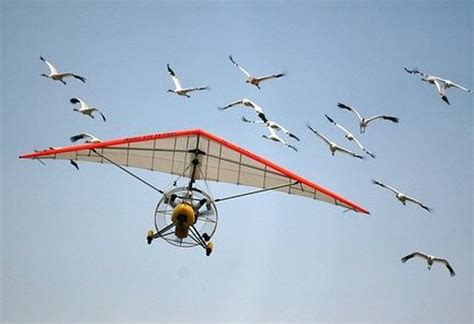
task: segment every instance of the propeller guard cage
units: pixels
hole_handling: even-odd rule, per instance
[[[154,223],[158,236],[167,242],[175,246],[182,247],[193,247],[201,244],[203,235],[207,234],[209,240],[213,236],[216,230],[218,221],[218,214],[216,206],[211,196],[201,190],[196,188],[178,187],[166,192],[158,202],[155,210]],[[193,207],[205,198],[206,203],[195,211],[195,223],[189,227],[189,233],[186,237],[181,238],[176,235],[176,229],[177,227],[173,221],[173,214],[177,206],[171,206],[172,195],[176,195],[176,199],[179,200],[179,204],[188,204]],[[195,229],[198,233],[194,233]]]

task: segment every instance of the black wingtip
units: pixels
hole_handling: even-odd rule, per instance
[[[342,103],[338,102],[337,104],[337,108],[338,107],[342,109],[350,109],[350,107]]]
[[[334,123],[334,120],[331,118],[326,114],[325,113],[325,117],[332,123]]]
[[[78,170],[79,170],[79,166],[78,165],[74,160],[69,160],[71,164],[72,165]]]

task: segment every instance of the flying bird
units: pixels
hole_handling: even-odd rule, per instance
[[[405,206],[407,201],[414,203],[418,205],[429,212],[433,212],[432,208],[428,207],[419,201],[411,197],[410,197],[403,193],[393,188],[378,181],[372,179],[372,183],[387,189],[395,193],[397,199]]]
[[[49,62],[44,58],[40,55],[40,59],[48,65],[50,72],[49,74],[41,74],[41,76],[62,82],[65,86],[67,84],[66,83],[63,79],[68,77],[72,77],[77,79],[85,83],[85,78],[76,74],[68,72],[66,73],[59,73],[55,67]]]
[[[377,157],[372,153],[366,150],[364,146],[360,143],[358,139],[354,137],[355,136],[342,126],[336,122],[330,117],[326,114],[325,113],[326,118],[334,125],[340,129],[345,133],[345,137],[350,141],[354,141],[360,148],[360,149],[373,158]]]
[[[333,142],[328,139],[327,137],[315,130],[308,124],[307,126],[309,130],[313,132],[314,134],[318,136],[328,145],[332,155],[334,156],[337,151],[348,154],[352,156],[360,159],[364,159],[364,157],[353,152],[340,146]]]
[[[418,74],[422,76],[421,80],[430,84],[435,85],[439,95],[443,101],[450,105],[450,103],[446,95],[447,90],[452,87],[471,93],[473,92],[471,90],[464,87],[449,80],[438,77],[420,72],[416,67],[411,70],[404,68],[405,71],[411,74]]]
[[[169,64],[167,64],[167,68],[170,76],[175,86],[175,89],[168,89],[168,92],[176,93],[177,95],[184,96],[188,98],[190,98],[189,93],[188,95],[189,92],[205,90],[210,90],[209,86],[200,87],[184,88],[182,87],[180,82],[174,71],[171,69]]]
[[[446,259],[428,255],[417,251],[412,253],[401,258],[402,263],[406,263],[406,261],[414,257],[419,257],[424,258],[427,262],[428,266],[428,270],[431,270],[432,265],[436,262],[441,263],[445,265],[449,271],[451,276],[453,277],[455,276],[455,272],[449,263]]]
[[[353,112],[358,118],[359,119],[360,133],[365,133],[365,131],[368,125],[368,123],[372,121],[377,119],[381,119],[388,120],[392,122],[397,123],[399,122],[399,119],[396,117],[384,115],[378,115],[368,118],[364,118],[353,108],[349,106],[342,103],[336,103],[339,108],[348,110]]]
[[[93,115],[94,112],[98,112],[101,115],[104,122],[106,121],[106,117],[96,108],[91,107],[82,100],[78,98],[71,98],[70,101],[71,104],[80,104],[80,108],[74,108],[73,110],[88,116],[92,118],[96,118]]]
[[[268,75],[257,77],[253,76],[249,73],[241,66],[236,62],[232,56],[230,54],[229,58],[231,62],[245,74],[247,78],[245,82],[254,85],[259,89],[261,89],[259,84],[264,81],[267,80],[274,79],[282,77],[286,75],[286,73],[281,73]]]
[[[249,99],[245,98],[243,99],[237,100],[223,107],[218,107],[219,110],[226,110],[234,106],[239,105],[243,105],[243,106],[252,108],[260,119],[265,122],[267,122],[268,121],[262,108],[252,101]]]
[[[86,133],[82,133],[75,135],[70,138],[71,142],[75,143],[76,142],[83,139],[85,140],[85,143],[97,143],[101,142],[101,140],[90,134]]]
[[[243,122],[259,124],[263,124],[267,127],[269,127],[277,131],[281,131],[285,133],[288,136],[295,139],[295,140],[300,141],[300,139],[296,136],[290,132],[285,128],[281,125],[275,122],[267,120],[267,121],[262,120],[258,121],[249,120],[244,116],[242,116],[241,119]]]
[[[297,152],[298,151],[297,148],[288,143],[282,139],[277,135],[275,129],[269,126],[266,126],[267,130],[271,133],[268,135],[262,135],[263,138],[274,141],[279,142],[292,149]]]

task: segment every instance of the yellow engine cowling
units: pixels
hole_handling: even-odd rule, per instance
[[[172,217],[172,221],[175,225],[175,234],[177,237],[182,239],[187,237],[189,230],[189,226],[193,225],[196,221],[195,214],[193,207],[185,203],[181,203],[176,206],[173,211]]]

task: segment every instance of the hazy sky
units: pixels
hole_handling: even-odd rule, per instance
[[[473,96],[457,89],[449,89],[450,107],[440,99],[434,87],[403,71],[404,66],[447,78],[473,89],[473,1],[258,1],[180,1],[1,1],[1,198],[1,320],[7,322],[55,321],[200,322],[226,321],[363,322],[473,322]],[[273,192],[219,204],[219,226],[213,239],[216,251],[208,258],[200,248],[180,249],[158,240],[148,247],[145,240],[146,231],[153,227],[153,213],[160,196],[111,165],[82,163],[78,172],[66,161],[47,161],[46,167],[35,161],[17,159],[22,154],[47,147],[70,145],[69,136],[84,131],[106,139],[191,128],[204,129],[271,160],[369,209],[371,216],[343,212],[342,208],[309,199]],[[245,97],[254,100],[273,118],[301,137],[297,152],[262,138],[265,128],[240,122],[241,114],[253,119],[251,111],[239,110],[217,111],[217,107]],[[307,122],[346,148],[358,149],[324,118],[325,113],[354,132],[377,158],[362,161],[343,155],[331,156],[327,146],[304,127]],[[400,124],[376,121],[360,136],[354,115],[335,106],[338,101],[355,106],[363,115],[388,114],[400,117]],[[399,258],[415,249],[448,258],[458,275],[453,279],[445,268],[436,264],[429,272],[423,260],[415,259],[403,265]],[[230,54],[251,73],[262,74],[286,71],[288,76],[263,84],[261,91],[244,83],[244,76],[227,60]],[[189,99],[165,92],[173,86],[165,67],[170,63],[184,85],[210,85],[213,91],[196,93]],[[48,69],[38,56],[43,55],[60,69],[86,76],[86,84],[72,78],[66,86],[39,76]],[[434,208],[432,215],[415,205],[402,206],[390,192],[370,183],[372,178],[388,183]],[[76,114],[68,99],[76,96],[101,109],[108,118],[107,123]],[[217,198],[249,188],[213,183],[198,185]],[[164,174],[133,170],[160,188],[171,189],[173,177]]]

